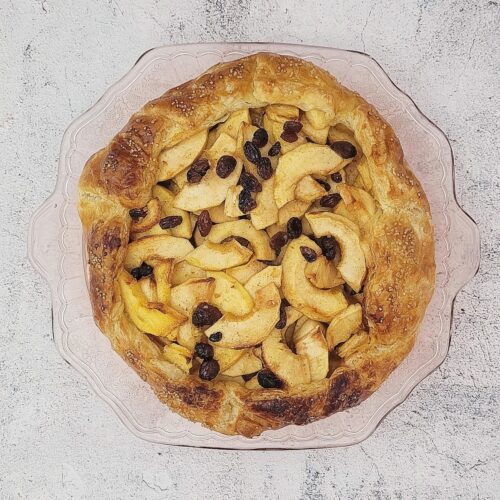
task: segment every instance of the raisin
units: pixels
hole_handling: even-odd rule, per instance
[[[239,236],[231,236],[222,240],[221,243],[224,243],[232,240],[236,240],[239,244],[247,248],[250,246],[250,242],[246,238]]]
[[[320,206],[329,208],[333,208],[341,201],[341,197],[339,193],[332,193],[322,197],[319,202]]]
[[[243,380],[246,382],[252,379],[258,372],[255,372],[251,373],[242,375]]]
[[[317,255],[315,251],[311,248],[306,246],[300,246],[300,251],[302,255],[307,262],[313,262],[317,259]]]
[[[206,302],[202,302],[197,305],[193,312],[192,317],[192,322],[195,327],[211,326],[222,317],[222,313],[220,312],[218,308]]]
[[[182,216],[168,216],[161,219],[160,218],[159,224],[162,229],[169,229],[175,227],[179,225],[183,222],[183,220]]]
[[[131,270],[131,275],[137,280],[138,280],[143,277],[150,276],[153,272],[153,268],[149,265],[143,262],[140,266]]]
[[[333,237],[323,236],[315,240],[322,250],[323,254],[327,260],[331,260],[335,257],[337,249],[337,245],[336,241]]]
[[[289,239],[295,239],[299,237],[302,233],[302,223],[300,219],[296,217],[293,217],[288,220],[287,225],[287,232]]]
[[[273,144],[273,146],[269,149],[268,154],[268,155],[272,157],[277,155],[280,153],[281,149],[281,143],[278,141]]]
[[[197,224],[199,232],[202,237],[206,237],[209,233],[212,227],[212,221],[209,214],[208,210],[202,210],[197,220]]]
[[[261,154],[258,148],[252,142],[248,141],[246,141],[243,148],[244,149],[244,153],[247,159],[252,163],[257,164],[257,163],[261,156]]]
[[[218,374],[220,370],[220,366],[218,362],[214,359],[210,359],[208,360],[204,360],[200,367],[199,372],[199,377],[203,380],[213,380]]]
[[[331,173],[331,178],[333,182],[337,183],[341,183],[343,179],[342,180],[342,175],[340,172],[336,172],[332,174]]]
[[[207,159],[202,158],[193,163],[193,164],[187,173],[187,179],[189,183],[199,183],[204,176],[207,172],[210,167],[210,165]]]
[[[214,350],[212,346],[210,344],[203,342],[199,342],[195,345],[195,349],[196,356],[202,359],[207,360],[213,358],[214,354]]]
[[[253,199],[250,191],[244,188],[240,193],[238,199],[238,206],[241,212],[247,213],[256,208],[257,204],[255,200]]]
[[[319,179],[315,179],[327,192],[330,191],[331,187],[326,181]]]
[[[147,211],[146,207],[142,207],[144,208],[134,208],[130,210],[129,209],[129,214],[132,219],[137,220],[146,216],[147,215]]]
[[[291,143],[295,142],[298,140],[298,136],[296,133],[283,131],[280,136],[284,141]]]
[[[344,159],[352,158],[356,156],[357,152],[356,147],[348,141],[336,141],[331,144],[330,147],[332,150]]]
[[[263,128],[258,128],[255,132],[254,134],[251,142],[258,148],[262,148],[263,147],[267,144],[268,140],[268,135],[267,131]]]
[[[276,323],[275,328],[277,329],[281,329],[285,328],[287,322],[286,305],[284,301],[282,300],[280,304],[279,315],[279,321]]]
[[[257,374],[257,378],[260,385],[264,388],[281,388],[282,384],[281,380],[269,369],[263,369]]]
[[[223,155],[218,160],[216,168],[216,172],[219,177],[224,179],[228,177],[234,170],[236,166],[236,160],[233,156],[227,155]]]
[[[283,231],[280,231],[276,233],[270,238],[270,245],[271,247],[275,252],[278,256],[283,246],[285,246],[288,241],[288,237],[287,233]]]
[[[261,178],[265,180],[266,180],[270,179],[273,174],[273,170],[272,168],[271,161],[266,157],[262,157],[257,164],[257,171]]]
[[[222,338],[222,332],[215,332],[209,336],[209,340],[212,342],[219,342]]]
[[[283,126],[283,131],[288,133],[289,132],[297,134],[297,133],[301,131],[303,126],[301,122],[299,121],[292,120],[290,121],[286,121]]]
[[[242,171],[239,181],[239,184],[243,186],[243,188],[251,192],[258,192],[262,191],[262,185],[254,175],[245,171]]]

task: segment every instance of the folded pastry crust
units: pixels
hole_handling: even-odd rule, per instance
[[[197,78],[170,90],[138,111],[108,145],[88,160],[79,182],[79,212],[83,224],[89,264],[89,289],[95,320],[114,348],[169,407],[185,417],[222,433],[255,436],[268,429],[276,429],[289,424],[305,424],[359,404],[376,390],[412,349],[418,328],[433,292],[435,273],[433,231],[429,207],[424,191],[405,163],[401,146],[394,132],[373,107],[356,93],[341,86],[331,75],[312,64],[296,58],[268,53],[260,53],[239,60],[216,65]],[[160,346],[136,328],[125,311],[117,280],[123,264],[129,242],[131,220],[128,210],[146,205],[158,180],[160,151],[220,122],[229,113],[244,108],[258,108],[272,103],[289,104],[304,110],[320,110],[333,120],[351,129],[366,158],[372,183],[371,194],[380,207],[376,217],[364,227],[362,237],[367,266],[362,307],[368,322],[369,341],[346,355],[341,366],[325,379],[284,389],[253,389],[225,380],[206,381],[185,373],[164,359]]]

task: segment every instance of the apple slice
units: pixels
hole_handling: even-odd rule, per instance
[[[301,253],[300,248],[302,245],[308,247],[315,251],[317,255],[321,255],[321,249],[317,244],[305,236],[302,236],[289,242],[282,261],[283,272],[282,283],[282,290],[289,303],[305,315],[314,320],[329,322],[334,316],[347,307],[347,302],[340,288],[325,290],[319,289],[312,285],[305,275],[305,270],[307,262]]]
[[[240,357],[238,361],[229,368],[223,372],[224,375],[231,376],[238,376],[250,374],[259,371],[262,367],[262,363],[260,359],[255,355],[251,349],[247,349],[249,350],[244,350],[244,354]]]
[[[248,351],[245,349],[236,350],[236,349],[225,348],[218,345],[212,344],[214,351],[214,359],[218,361],[220,370],[220,372],[224,372],[232,366]]]
[[[212,303],[220,309],[225,314],[232,314],[236,316],[243,316],[249,313],[253,309],[254,303],[252,296],[249,293],[236,279],[223,272],[213,272],[207,272],[207,275],[215,280],[215,288],[212,299]]]
[[[250,261],[240,266],[237,266],[226,270],[226,273],[231,276],[238,280],[243,285],[248,282],[251,277],[266,267],[266,265],[260,261],[253,257]]]
[[[161,202],[157,198],[153,198],[147,203],[146,208],[147,212],[145,216],[137,220],[133,219],[132,220],[130,228],[130,232],[133,234],[137,233],[141,233],[150,229],[158,223],[161,217]]]
[[[122,271],[118,277],[118,282],[125,308],[130,318],[137,328],[143,332],[166,338],[170,340],[175,340],[175,335],[176,329],[186,321],[186,316],[167,306],[163,306],[161,311],[157,309],[147,307],[146,300],[141,290],[139,283],[130,275],[126,271]]]
[[[128,245],[127,252],[124,263],[124,266],[128,271],[139,266],[144,262],[154,266],[155,262],[159,259],[181,259],[193,250],[193,246],[187,239],[174,237],[167,235],[156,235],[139,239],[132,242]]]
[[[274,199],[274,176],[269,179],[262,182],[262,191],[257,194],[255,199],[256,203],[256,207],[250,212],[251,221],[254,227],[259,230],[264,229],[278,221],[278,208]]]
[[[235,221],[227,222],[214,225],[207,236],[207,240],[214,243],[219,243],[227,238],[234,236],[239,236],[249,241],[252,246],[256,258],[260,260],[273,260],[275,256],[274,252],[270,246],[269,238],[266,232],[257,230],[248,219],[241,219]]]
[[[298,200],[292,200],[281,207],[278,211],[278,225],[285,226],[290,218],[294,217],[301,218],[307,211],[312,203]]]
[[[250,250],[241,245],[234,239],[224,243],[215,243],[208,241],[199,246],[186,256],[185,260],[189,263],[193,265],[209,271],[217,271],[224,270],[241,265],[249,261],[253,254]]]
[[[292,105],[276,104],[266,106],[266,113],[270,119],[283,123],[290,120],[295,121],[299,119],[300,113],[300,109]]]
[[[336,153],[328,146],[310,143],[299,146],[293,150],[280,157],[276,171],[275,177],[275,197],[278,208],[283,206],[290,201],[294,199],[294,195],[297,183],[307,175],[326,175],[336,172],[342,168],[349,160],[345,160]]]
[[[206,151],[206,155],[210,162],[211,167],[199,183],[186,183],[176,197],[174,203],[174,207],[193,212],[217,206],[225,201],[227,190],[232,186],[236,185],[241,173],[242,167],[242,162],[240,158],[236,156],[236,166],[232,172],[224,179],[220,178],[216,172],[216,164],[219,158],[225,155],[235,156],[236,141],[229,135],[222,133],[210,149]]]
[[[230,187],[227,192],[226,198],[224,206],[224,213],[226,217],[226,220],[218,222],[226,222],[230,220],[234,220],[239,217],[245,215],[239,208],[239,196],[243,188],[241,185],[236,185]],[[212,219],[213,222],[217,222],[216,221]]]
[[[329,130],[329,125],[321,128],[317,128],[310,122],[305,115],[301,120],[303,126],[301,132],[307,137],[315,143],[325,145],[327,142]]]
[[[207,141],[208,131],[205,129],[172,147],[164,150],[160,153],[159,160],[160,169],[159,170],[159,180],[161,181],[174,178],[179,173],[192,164],[198,157],[204,148]]]
[[[236,139],[238,135],[240,128],[243,123],[250,124],[251,122],[250,116],[249,109],[241,109],[231,113],[227,119],[227,120],[218,125],[216,129],[216,137],[220,136],[223,132],[229,135],[233,138]]]
[[[345,342],[357,331],[358,331],[362,324],[362,308],[360,304],[353,304],[333,318],[329,325],[326,333],[326,337],[330,351],[332,350],[339,344]]]
[[[208,337],[213,333],[218,332],[222,332],[222,338],[216,345],[228,348],[239,349],[251,347],[260,343],[267,337],[279,319],[279,312],[281,300],[278,288],[272,283],[255,293],[254,309],[247,315],[242,317],[226,314],[205,332]]]
[[[371,222],[377,211],[377,208],[374,200],[370,194],[363,189],[353,186],[345,184],[339,184],[338,189],[350,218],[357,222],[361,226],[365,225]]]
[[[187,374],[192,366],[192,353],[189,349],[178,344],[173,343],[165,345],[163,350],[163,354],[167,361],[173,364]]]
[[[325,256],[321,255],[315,261],[306,264],[305,275],[314,286],[321,289],[330,289],[341,285],[345,282],[332,261],[327,260]]]
[[[232,220],[236,220],[237,216],[230,216],[226,215],[225,210],[225,203],[221,203],[221,204],[214,207],[209,208],[208,211],[211,219],[213,223],[217,223],[228,222]],[[232,186],[228,191],[228,197],[229,195],[229,191],[233,189],[238,186]],[[226,200],[227,203],[227,197]]]
[[[162,203],[162,217],[173,216],[180,216],[182,219],[182,223],[168,230],[173,236],[190,239],[192,235],[193,228],[190,217],[188,212],[174,207],[175,195],[166,188],[162,186],[157,185],[153,187],[153,195],[157,197]]]
[[[321,380],[327,376],[329,365],[329,352],[327,342],[324,335],[325,329],[322,323],[308,319],[301,326],[294,331],[293,341],[297,355],[304,355],[309,363],[311,377],[311,381]]]
[[[337,241],[341,250],[341,257],[337,267],[340,273],[348,285],[357,292],[360,290],[366,271],[365,257],[358,234],[352,228],[352,222],[342,216],[327,212],[305,214],[313,230],[316,237],[327,236],[333,236]]]
[[[279,337],[271,335],[262,343],[262,355],[265,365],[280,379],[288,386],[291,387],[303,384],[307,384],[311,382],[311,374],[308,359],[303,355],[293,353],[287,345],[280,341],[281,333]]]
[[[158,301],[164,304],[168,304],[170,299],[171,283],[174,264],[174,259],[167,259],[158,261],[154,267],[153,272],[156,283],[156,293]]]
[[[151,303],[162,302],[158,300],[156,283],[149,277],[144,277],[138,281],[141,290],[147,302],[147,303]]]
[[[322,129],[329,126],[331,122],[332,117],[323,111],[316,109],[305,111],[304,115],[305,117],[315,129]]]
[[[340,358],[344,359],[349,357],[354,354],[361,347],[369,342],[369,336],[366,332],[361,330],[354,334],[345,342],[337,348],[337,353]]]
[[[192,265],[185,261],[181,261],[174,264],[171,280],[172,285],[175,286],[180,284],[190,279],[197,278],[206,278],[206,271],[197,267]]]
[[[285,120],[281,121],[277,121],[269,118],[267,114],[263,118],[264,123],[264,127],[268,132],[270,140],[269,147],[278,141],[280,144],[281,149],[280,150],[281,154],[285,154],[308,142],[301,132],[297,135],[297,139],[293,142],[288,142],[284,140],[281,136],[283,129],[283,125]]]
[[[268,266],[263,269],[259,272],[252,276],[246,283],[245,288],[251,297],[256,297],[255,296],[258,291],[273,282],[279,289],[281,287],[282,275],[282,266]]]
[[[309,175],[307,175],[300,180],[297,184],[295,191],[295,198],[303,202],[308,202],[310,203],[324,196],[327,192],[314,178]]]

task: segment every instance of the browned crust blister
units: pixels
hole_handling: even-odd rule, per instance
[[[435,271],[433,232],[428,203],[421,186],[404,162],[401,146],[391,127],[380,117],[375,109],[355,93],[344,88],[328,73],[300,59],[267,53],[260,53],[232,62],[216,65],[197,78],[169,91],[140,110],[113,139],[109,145],[89,159],[81,177],[79,187],[79,210],[85,232],[89,259],[90,293],[94,316],[100,328],[109,338],[115,350],[152,386],[160,400],[180,414],[225,434],[257,435],[267,429],[274,429],[290,424],[305,424],[358,404],[376,390],[413,347],[417,330],[433,292]],[[250,390],[235,383],[224,381],[205,382],[194,376],[186,375],[164,359],[158,346],[136,328],[125,313],[116,281],[117,274],[122,268],[129,237],[130,223],[129,208],[144,206],[151,197],[151,189],[157,181],[159,152],[166,147],[172,146],[196,132],[214,125],[230,112],[245,107],[259,107],[273,103],[291,104],[305,110],[320,109],[352,129],[368,161],[373,182],[372,193],[382,210],[363,236],[369,250],[363,309],[370,322],[369,341],[344,359],[344,364],[327,379],[284,390],[268,389]]]

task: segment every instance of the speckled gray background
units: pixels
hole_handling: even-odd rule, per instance
[[[307,499],[340,498],[499,498],[499,293],[499,98],[499,10],[498,1],[424,0],[360,2],[243,0],[109,1],[0,0],[0,160],[2,188],[0,198],[0,259],[2,263],[0,295],[0,498],[149,498]],[[132,436],[119,422],[110,409],[93,394],[83,379],[58,356],[51,337],[51,313],[47,287],[26,260],[26,234],[29,217],[54,188],[59,145],[64,130],[73,118],[85,110],[150,47],[172,42],[221,41],[278,41],[326,45],[365,51],[376,58],[395,81],[450,138],[456,158],[458,200],[482,228],[482,263],[479,275],[460,294],[455,306],[455,330],[448,359],[399,408],[395,409],[365,443],[345,449],[295,452],[239,452],[184,449],[148,444]]]

